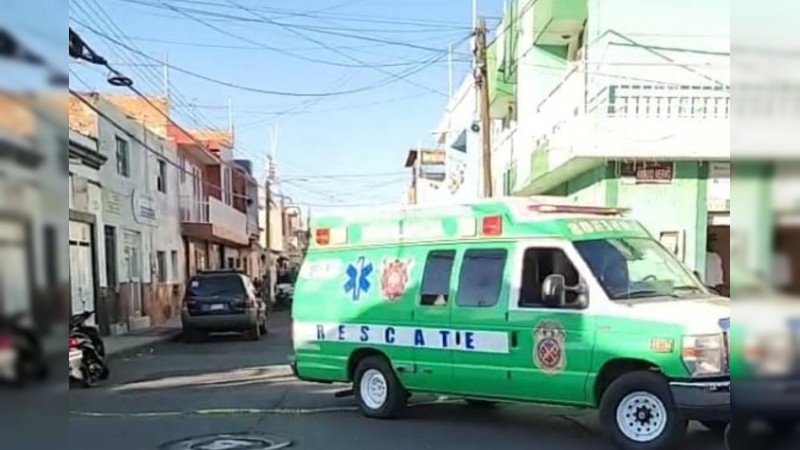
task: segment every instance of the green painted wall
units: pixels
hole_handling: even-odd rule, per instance
[[[676,162],[675,177],[671,184],[665,185],[629,184],[621,180],[616,180],[618,191],[618,206],[630,208],[632,215],[643,223],[657,239],[662,232],[679,231],[684,233],[684,262],[690,267],[696,270],[705,266],[705,254],[707,226],[707,164],[696,162]]]
[[[550,195],[567,196],[575,203],[587,205],[606,206],[617,206],[618,193],[615,167],[615,163],[608,163],[607,165],[595,168],[580,175],[559,186],[546,194]]]

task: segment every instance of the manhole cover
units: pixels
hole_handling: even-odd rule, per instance
[[[231,434],[220,434],[203,436],[186,439],[165,444],[159,447],[159,450],[272,450],[285,449],[291,445],[291,441],[273,436],[259,434],[245,433],[235,433]]]

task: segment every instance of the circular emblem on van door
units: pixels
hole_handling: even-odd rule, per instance
[[[561,324],[554,321],[544,321],[537,326],[534,332],[534,352],[533,357],[535,365],[544,372],[550,374],[561,373],[566,367],[567,362],[566,353],[566,334]]]
[[[404,261],[397,259],[388,259],[383,261],[383,268],[381,280],[381,288],[383,296],[391,302],[396,302],[405,295],[410,276],[410,272],[413,266],[413,260],[409,259]]]

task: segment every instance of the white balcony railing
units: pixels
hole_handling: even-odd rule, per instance
[[[210,223],[209,207],[209,203],[192,197],[182,197],[180,204],[181,221],[189,223]]]
[[[247,243],[249,234],[249,221],[245,214],[215,198],[211,197],[206,200],[199,200],[195,198],[189,198],[183,197],[181,201],[181,218],[184,223],[191,223],[210,224],[215,235],[237,243]]]
[[[587,75],[583,65],[574,65],[538,106],[534,129],[535,148],[548,152],[550,170],[578,156],[613,158],[712,158],[724,157],[729,148],[730,130],[730,91],[726,86],[670,84],[666,82],[632,82],[623,77],[588,77],[592,86],[587,86]]]

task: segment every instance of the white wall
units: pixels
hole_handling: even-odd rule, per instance
[[[100,118],[98,125],[98,140],[100,151],[109,158],[100,172],[104,191],[104,209],[102,214],[105,224],[116,227],[118,282],[124,283],[129,281],[124,251],[125,231],[139,232],[142,252],[140,262],[142,283],[150,283],[154,277],[156,251],[165,251],[168,276],[176,271],[171,266],[171,251],[177,251],[179,265],[183,264],[183,245],[180,229],[179,202],[179,171],[173,164],[178,165],[178,155],[173,145],[154,134],[141,125],[126,118],[123,113],[101,98],[97,104],[100,110],[138,139],[135,140],[108,120]],[[130,178],[117,174],[116,142],[117,136],[128,142],[130,162]],[[158,159],[167,160],[167,193],[162,193],[157,190]],[[155,212],[155,220],[141,214],[141,207],[151,207]],[[178,273],[186,273],[181,266]],[[103,241],[100,251],[105,252]],[[137,140],[147,145],[140,144]]]

